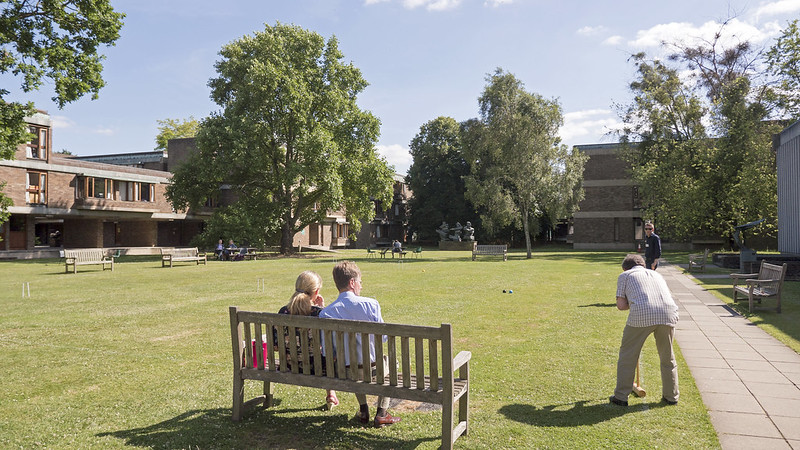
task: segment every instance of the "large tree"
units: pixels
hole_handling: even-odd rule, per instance
[[[90,93],[94,99],[105,83],[101,77],[103,56],[98,53],[98,47],[114,44],[118,38],[124,15],[113,10],[109,0],[74,0],[50,1],[10,0],[2,3],[0,14],[0,73],[10,73],[21,78],[21,91],[26,92],[38,90],[47,78],[52,81],[55,93],[52,99],[60,107]],[[24,118],[36,112],[33,104],[6,101],[9,90],[0,87],[0,159],[12,159],[18,145],[30,139]],[[1,192],[5,183],[0,183],[0,225],[8,219],[7,209],[11,201]]]
[[[492,230],[512,224],[523,230],[527,249],[527,258],[531,258],[531,234],[538,232],[538,218],[546,216],[552,223],[573,213],[583,196],[581,184],[586,156],[578,152],[570,152],[557,135],[559,127],[563,122],[562,111],[558,102],[526,91],[522,83],[513,75],[499,69],[487,77],[487,85],[479,99],[480,120],[471,122],[466,132],[468,143],[465,148],[470,166],[470,173],[465,179],[468,199],[477,206],[486,208],[481,217],[483,227]]]
[[[414,196],[409,200],[411,215],[409,222],[412,229],[418,233],[418,238],[422,240],[431,240],[437,237],[436,230],[443,220],[449,223],[472,221],[474,226],[478,226],[473,206],[465,198],[466,189],[462,178],[469,174],[469,168],[462,151],[460,124],[450,117],[439,117],[422,125],[418,133],[411,141],[410,150],[413,160],[406,179]]]
[[[633,57],[638,69],[637,78],[631,85],[635,101],[628,106],[623,116],[627,124],[622,141],[637,143],[626,147],[623,155],[631,163],[632,177],[643,193],[643,215],[659,221],[662,235],[677,240],[687,240],[695,236],[730,236],[734,226],[760,218],[768,219],[755,233],[767,236],[775,234],[777,209],[775,156],[771,147],[771,135],[780,130],[781,124],[766,119],[782,115],[775,107],[776,92],[756,68],[762,53],[745,41],[725,46],[725,23],[712,39],[689,45],[678,43],[669,44],[673,51],[668,63],[656,60],[649,61],[641,54]]]
[[[308,225],[323,220],[329,210],[345,209],[353,232],[360,228],[360,221],[374,218],[374,199],[388,205],[392,194],[392,172],[386,161],[378,156],[375,146],[379,133],[379,120],[369,112],[359,109],[356,96],[368,85],[354,64],[344,62],[335,37],[325,40],[317,33],[294,26],[277,24],[226,45],[220,52],[222,59],[216,63],[217,77],[210,80],[211,98],[222,108],[202,122],[197,138],[198,152],[176,171],[167,195],[176,208],[198,207],[223,184],[229,185],[238,199],[237,203],[215,213],[219,217],[226,215],[234,222],[250,227],[248,241],[260,243],[279,232],[281,253],[291,253],[294,235]]]

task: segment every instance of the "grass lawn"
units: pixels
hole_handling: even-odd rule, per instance
[[[351,421],[358,407],[354,395],[340,392],[341,405],[331,412],[323,411],[324,390],[279,385],[275,386],[276,408],[257,410],[238,424],[230,420],[232,369],[228,305],[237,305],[243,309],[276,311],[290,298],[296,276],[307,268],[321,273],[325,284],[322,293],[328,303],[337,297],[330,272],[335,258],[354,258],[362,268],[363,294],[379,299],[386,321],[425,325],[453,324],[455,351],[471,350],[470,434],[456,442],[459,448],[719,448],[717,438],[685,362],[678,351],[681,400],[677,407],[662,407],[657,354],[651,337],[645,347],[642,372],[648,398],[631,398],[628,409],[607,404],[615,384],[617,351],[627,314],[614,308],[615,287],[623,252],[585,252],[541,249],[528,261],[522,252],[510,252],[508,261],[488,256],[472,263],[468,252],[423,251],[421,259],[395,260],[367,259],[365,250],[303,257],[234,262],[210,261],[208,265],[180,264],[169,270],[156,260],[120,258],[114,272],[83,265],[77,274],[65,274],[61,260],[0,262],[0,362],[0,448],[101,448],[138,447],[165,448],[438,448],[442,412],[396,411],[404,421],[386,429],[363,428]],[[21,282],[30,282],[31,298],[21,297]],[[247,396],[255,395],[261,384],[249,381]],[[258,292],[259,278],[266,284],[266,292]]]
[[[734,304],[732,300],[733,296],[732,281],[729,277],[719,277],[719,275],[726,275],[740,271],[707,266],[706,273],[693,272],[698,282],[717,297],[726,302],[739,313],[746,317],[755,324],[797,352],[800,352],[800,301],[800,281],[784,281],[781,299],[781,314],[775,312],[775,299],[763,299],[763,305],[772,310],[759,310],[749,313],[747,298]],[[671,261],[688,264],[688,257],[683,252],[665,255]]]

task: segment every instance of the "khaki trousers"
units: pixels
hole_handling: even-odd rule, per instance
[[[662,396],[669,401],[678,401],[679,393],[677,367],[672,346],[675,327],[666,325],[656,325],[648,327],[631,327],[626,325],[623,332],[617,367],[617,383],[614,395],[617,399],[626,401],[632,390],[636,366],[643,346],[648,336],[653,333],[660,359],[660,368],[662,383]]]

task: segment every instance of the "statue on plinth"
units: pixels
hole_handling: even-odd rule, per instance
[[[450,240],[460,242],[461,240],[461,235],[463,227],[462,226],[458,221],[455,226],[451,228],[452,234],[449,236]]]

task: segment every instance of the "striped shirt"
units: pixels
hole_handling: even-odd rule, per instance
[[[666,325],[675,326],[678,321],[678,308],[665,281],[661,275],[655,271],[637,265],[621,274],[618,278],[616,297],[627,298],[630,308],[627,325],[633,327],[646,327],[656,325]]]

